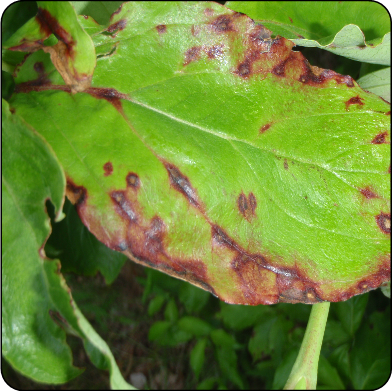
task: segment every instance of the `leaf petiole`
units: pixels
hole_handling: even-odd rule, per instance
[[[298,355],[284,389],[316,389],[318,364],[321,347],[328,315],[330,305],[330,301],[313,305],[303,341]]]

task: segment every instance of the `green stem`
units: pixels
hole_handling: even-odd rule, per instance
[[[315,390],[317,382],[317,374],[319,358],[321,347],[328,315],[330,304],[329,302],[318,303],[313,305],[303,341],[298,355],[284,389],[310,389]]]

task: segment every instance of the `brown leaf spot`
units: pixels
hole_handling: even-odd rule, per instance
[[[66,194],[72,203],[78,206],[84,204],[87,198],[87,192],[86,188],[82,186],[78,186],[69,178],[67,178],[66,187]]]
[[[128,187],[135,188],[137,189],[140,185],[140,180],[137,174],[131,172],[127,174],[126,181]]]
[[[252,70],[252,66],[250,61],[249,60],[245,60],[243,63],[239,64],[236,71],[234,72],[237,74],[241,77],[246,78],[251,74]]]
[[[231,248],[234,247],[234,243],[232,239],[228,236],[222,228],[217,225],[213,224],[211,226],[212,239],[219,245],[223,246],[227,246]]]
[[[103,167],[104,171],[104,176],[108,176],[112,174],[113,170],[113,166],[111,162],[106,162],[108,163],[105,163]]]
[[[390,115],[391,111],[389,111],[384,114],[386,115]]]
[[[293,23],[293,21],[291,17],[288,17],[291,23]]]
[[[114,31],[119,31],[123,30],[126,26],[127,22],[126,19],[122,19],[110,25],[107,29],[108,32],[111,33],[116,32]]]
[[[288,165],[287,159],[284,159],[284,169],[287,170],[288,170],[289,166]]]
[[[253,216],[254,214],[255,216],[255,212],[257,207],[257,202],[256,198],[252,192],[251,192],[248,197],[250,208],[250,210]]]
[[[360,106],[364,105],[363,100],[363,98],[362,98],[357,95],[357,96],[351,98],[347,101],[345,102],[346,110],[348,110],[349,106],[352,105],[360,105]]]
[[[260,128],[259,133],[263,133],[267,131],[272,125],[272,123],[268,123],[264,125]]]
[[[159,34],[163,34],[166,33],[167,29],[166,25],[158,25],[157,24],[156,29]]]
[[[379,227],[384,233],[389,234],[390,234],[391,223],[391,219],[390,214],[384,213],[382,212],[374,218],[376,218],[376,221]]]
[[[214,14],[214,10],[210,8],[206,8],[204,11],[204,15],[208,16],[212,16]]]
[[[216,33],[224,33],[232,31],[234,31],[234,28],[232,22],[232,17],[228,15],[221,15],[211,22],[211,25]]]
[[[367,187],[363,189],[360,189],[361,194],[368,199],[378,198],[377,194],[376,194],[368,187]]]
[[[170,163],[164,162],[164,165],[168,173],[171,186],[176,190],[183,194],[185,196],[189,203],[198,208],[201,208],[196,192],[193,188],[188,178],[180,172],[180,171],[177,167]]]
[[[201,46],[195,46],[189,49],[185,52],[185,56],[183,64],[185,66],[189,64],[191,62],[198,60],[200,56]]]
[[[240,211],[242,215],[246,216],[246,215],[248,208],[248,204],[247,199],[244,193],[242,192],[238,198],[237,201],[238,206],[239,210]]]
[[[207,49],[207,55],[209,59],[214,59],[223,55],[223,45],[218,45],[220,46],[212,46],[212,47]]]
[[[255,211],[257,206],[257,202],[255,197],[253,193],[249,193],[248,198],[242,191],[237,200],[237,202],[238,208],[241,214],[249,221],[255,216]]]
[[[387,143],[386,141],[387,135],[388,137],[388,132],[382,132],[384,133],[380,133],[375,136],[371,143],[374,144],[382,144]]]
[[[127,95],[123,94],[112,88],[106,88],[90,87],[85,90],[85,92],[86,92],[98,99],[104,99],[106,100],[114,106],[117,110],[122,111],[122,106],[120,98],[121,99],[128,99]]]
[[[48,32],[52,33],[67,46],[68,54],[72,59],[73,54],[72,51],[73,51],[74,41],[71,35],[58,23],[57,19],[50,14],[49,11],[43,9],[39,7],[37,14],[36,19],[40,25],[41,31],[43,31],[47,34]]]
[[[124,218],[131,222],[136,222],[137,220],[137,216],[135,211],[131,204],[131,202],[126,198],[126,194],[124,191],[121,190],[117,191],[113,191],[109,194],[112,200],[115,205],[117,213],[123,217]]]

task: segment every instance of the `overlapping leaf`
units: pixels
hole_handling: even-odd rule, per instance
[[[245,13],[271,30],[274,34],[278,34],[293,41],[296,45],[308,47],[317,47],[354,60],[376,64],[390,65],[390,18],[388,12],[381,4],[374,2],[373,3],[356,1],[347,2],[329,1],[319,1],[315,3],[304,1],[255,2],[229,1],[225,6],[236,11]]]
[[[280,301],[313,303],[322,300],[338,301],[377,287],[389,278],[390,209],[389,204],[389,105],[377,96],[363,92],[351,78],[310,66],[300,54],[291,51],[293,43],[283,38],[271,39],[270,32],[247,17],[214,3],[131,3],[124,4],[101,34],[89,17],[87,21],[98,57],[91,87],[75,94],[62,82],[48,59],[39,52],[34,53],[18,68],[17,77],[20,81],[11,102],[13,108],[27,118],[49,140],[67,174],[67,194],[76,205],[84,223],[106,246],[123,252],[136,261],[189,281],[232,303],[269,304]],[[37,80],[37,67],[45,77]]]

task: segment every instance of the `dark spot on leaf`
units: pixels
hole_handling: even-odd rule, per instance
[[[386,115],[390,115],[391,111],[389,111],[384,114]]]
[[[264,125],[260,128],[259,133],[263,133],[267,131],[272,125],[272,123],[268,123]]]
[[[116,31],[120,31],[124,29],[125,28],[127,23],[126,19],[122,19],[114,23],[107,28],[107,31],[110,33],[112,33]]]
[[[57,325],[63,328],[68,326],[68,322],[67,321],[60,313],[60,312],[49,309],[51,310],[48,311],[51,318]]]
[[[195,61],[199,58],[200,54],[201,48],[200,46],[196,46],[189,49],[185,52],[185,56],[183,65],[185,66],[189,64],[190,62]]]
[[[287,170],[288,170],[289,166],[288,168],[288,163],[286,158],[284,161],[284,169]]]
[[[288,17],[291,23],[293,23],[293,21],[291,17]]]
[[[36,62],[33,67],[36,72],[41,76],[44,74],[44,66],[42,62]]]
[[[85,187],[81,186],[77,186],[71,179],[67,178],[67,182],[66,186],[67,196],[71,201],[74,204],[78,206],[84,204],[87,198],[87,191]]]
[[[128,99],[127,95],[123,94],[112,88],[104,88],[90,87],[85,90],[85,91],[96,98],[100,99],[104,99],[106,100],[114,106],[117,110],[122,111],[122,105],[120,99]]]
[[[245,78],[249,76],[250,75],[252,71],[251,64],[248,60],[245,60],[243,63],[239,64],[237,69],[236,72],[238,75]]]
[[[90,16],[84,15],[81,16],[85,17],[83,18],[87,20],[89,17]]]
[[[155,254],[160,253],[164,251],[163,240],[165,232],[164,224],[162,220],[158,216],[154,216],[151,221],[150,227],[148,229],[145,234],[146,241],[145,242],[145,248],[151,253]]]
[[[388,136],[388,132],[382,132],[384,133],[380,133],[375,136],[371,143],[374,144],[382,144],[386,143],[386,137]]]
[[[123,191],[118,190],[120,191],[112,191],[110,195],[111,198],[115,205],[117,213],[123,217],[124,218],[132,222],[136,222],[137,220],[137,216],[130,202],[126,197],[126,193]]]
[[[137,188],[138,188],[140,184],[140,180],[137,174],[136,174],[132,172],[128,174],[126,178],[126,182],[128,187]]]
[[[111,162],[106,162],[108,163],[105,163],[103,167],[104,171],[104,176],[108,176],[112,174],[113,170],[113,166]]]
[[[218,45],[220,46],[212,46],[211,48],[207,49],[207,55],[209,59],[214,59],[222,55],[223,53],[223,45]]]
[[[57,19],[50,14],[49,11],[43,9],[39,7],[37,14],[36,19],[40,25],[41,29],[42,29],[46,32],[50,31],[61,41],[66,44],[67,48],[67,54],[71,57],[73,57],[73,47],[75,43],[73,39],[71,34],[70,34],[58,23]]]
[[[255,215],[255,211],[257,207],[257,202],[256,198],[252,192],[251,192],[248,197],[250,208],[251,213],[254,215]]]
[[[346,110],[348,110],[349,106],[352,105],[364,105],[363,100],[363,98],[362,98],[357,95],[357,96],[351,98],[347,101],[345,102]]]
[[[163,34],[166,33],[167,29],[166,25],[158,25],[156,26],[156,30],[157,30],[159,34]]]
[[[215,20],[211,22],[211,25],[216,33],[223,33],[231,31],[235,31],[234,30],[232,22],[232,18],[228,15],[219,15]]]
[[[272,73],[276,75],[281,77],[285,75],[285,69],[286,61],[281,61],[274,69],[273,67]]]
[[[232,239],[226,234],[224,230],[217,225],[213,224],[211,227],[212,236],[213,240],[217,242],[220,245],[225,246],[234,247],[234,243]]]
[[[176,190],[183,194],[190,203],[194,206],[200,208],[200,205],[197,196],[196,192],[193,188],[188,178],[180,172],[180,171],[177,167],[170,163],[164,162],[164,165],[168,173],[170,182],[172,187]]]
[[[245,216],[248,209],[248,204],[247,199],[244,193],[242,192],[238,198],[237,201],[238,207],[240,212]]]
[[[368,186],[367,188],[361,189],[360,190],[361,194],[368,199],[378,198],[377,194],[375,194]]]
[[[212,16],[214,14],[214,10],[210,8],[206,8],[204,11],[204,14],[207,16]]]
[[[391,219],[390,214],[384,213],[382,212],[374,218],[376,218],[376,221],[379,227],[384,233],[388,234],[390,233],[391,223]]]

